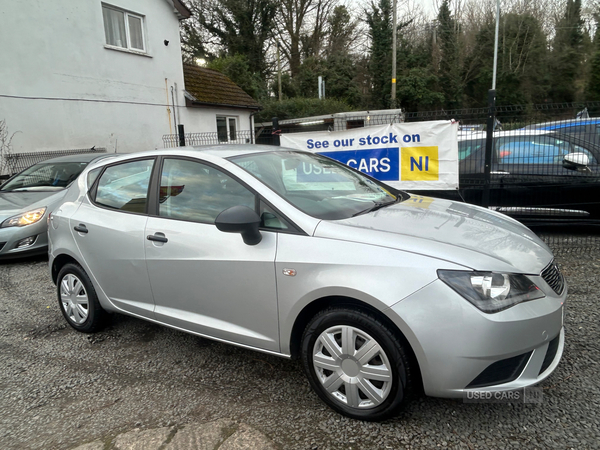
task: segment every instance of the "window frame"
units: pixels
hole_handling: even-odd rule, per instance
[[[126,47],[122,47],[108,43],[107,34],[106,23],[104,19],[104,14],[102,14],[105,40],[105,47],[108,48],[122,51],[147,55],[146,31],[145,28],[145,16],[107,3],[102,2],[101,4],[102,10],[106,9],[118,12],[123,14],[124,25],[126,41]],[[141,40],[143,49],[134,48],[131,44],[131,33],[129,23],[129,16],[140,20],[141,24],[140,28],[141,34]]]
[[[239,127],[239,116],[231,115],[226,115],[218,114],[214,117],[216,117],[217,132],[217,137],[220,143],[223,142],[233,142],[237,141],[240,132]],[[221,118],[225,120],[225,125],[227,140],[221,140],[219,135],[218,120]],[[231,119],[235,121],[235,135],[232,140],[231,133],[231,127],[230,123]]]

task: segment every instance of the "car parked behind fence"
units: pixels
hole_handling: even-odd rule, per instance
[[[511,216],[528,225],[600,224],[600,145],[576,135],[560,132],[533,129],[495,132],[490,172],[489,207]],[[484,170],[485,164],[486,136],[485,132],[459,133],[459,191],[419,191],[420,194],[465,201],[472,204],[482,204],[485,186]]]

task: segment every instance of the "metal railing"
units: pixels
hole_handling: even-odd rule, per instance
[[[106,148],[99,148],[95,147],[93,148],[61,150],[39,152],[17,153],[11,153],[4,155],[4,173],[0,174],[6,176],[11,176],[33,165],[49,159],[64,156],[87,153],[106,153]]]
[[[186,147],[187,146],[214,145],[236,144],[249,143],[253,142],[253,132],[249,130],[244,130],[242,131],[237,131],[233,137],[220,134],[216,132],[196,133],[184,133]],[[172,148],[180,146],[180,136],[177,134],[171,134],[167,135],[163,135],[163,143],[165,148]]]
[[[600,228],[600,108],[600,102],[532,105],[500,105],[493,109],[495,121],[492,143],[488,147],[486,130],[489,122],[490,108],[475,108],[456,110],[406,111],[401,114],[371,113],[345,113],[339,117],[332,115],[257,124],[253,141],[257,144],[279,145],[279,134],[313,131],[336,131],[395,122],[417,122],[435,120],[454,120],[459,122],[459,166],[460,188],[455,191],[422,191],[418,194],[445,197],[455,201],[485,206],[509,214],[530,226],[569,225],[591,225]],[[565,239],[554,233],[540,233],[541,237],[554,249],[575,249],[579,251],[600,246],[600,237],[593,231],[576,239]],[[217,133],[185,134],[187,145],[223,144]],[[567,169],[563,162],[566,156],[575,153],[586,154],[589,163],[587,170]],[[176,145],[177,135],[167,135],[164,140],[167,147]],[[490,168],[486,174],[486,152],[488,152]]]

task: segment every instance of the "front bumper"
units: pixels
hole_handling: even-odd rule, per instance
[[[48,245],[47,228],[45,217],[38,223],[22,227],[16,227],[0,228],[0,260],[18,258],[39,254],[43,254],[47,252]],[[36,237],[32,244],[22,247],[17,247],[19,242],[30,237]]]
[[[545,298],[522,303],[495,314],[483,313],[440,280],[435,281],[414,294],[391,307],[389,313],[410,343],[419,363],[425,393],[430,396],[462,398],[468,391],[504,391],[518,389],[539,383],[553,372],[561,358],[564,347],[563,315],[567,289],[560,295],[555,294],[541,277],[530,277],[546,294]]]

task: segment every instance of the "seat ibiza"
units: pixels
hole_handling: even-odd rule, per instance
[[[469,205],[403,193],[325,156],[265,146],[247,145],[200,148],[185,148],[136,153],[93,164],[85,170],[49,218],[49,270],[57,288],[58,303],[67,322],[81,332],[95,332],[105,323],[108,313],[122,313],[215,340],[288,358],[300,358],[311,386],[325,403],[343,415],[362,420],[383,420],[395,414],[417,392],[443,397],[462,397],[474,391],[501,392],[533,385],[548,377],[557,366],[564,348],[563,311],[567,288],[548,247],[524,226],[502,214]]]

